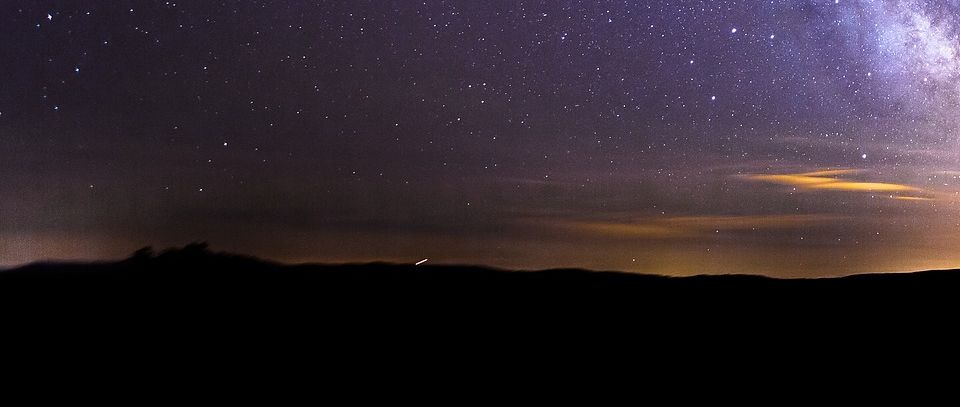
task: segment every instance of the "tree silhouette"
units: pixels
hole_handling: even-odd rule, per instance
[[[134,263],[144,263],[148,262],[153,259],[155,254],[152,246],[146,246],[137,250],[130,256],[128,260]]]

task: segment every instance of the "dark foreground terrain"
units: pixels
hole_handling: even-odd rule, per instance
[[[31,302],[70,302],[75,306],[87,306],[101,302],[177,307],[228,303],[232,306],[303,307],[330,305],[345,311],[375,308],[386,312],[399,309],[442,309],[453,306],[492,310],[515,306],[549,309],[587,309],[599,307],[628,307],[649,314],[683,311],[706,313],[725,311],[757,312],[769,308],[813,311],[836,307],[903,309],[920,305],[951,306],[960,303],[960,271],[935,271],[893,274],[872,274],[820,279],[778,279],[745,275],[676,277],[578,270],[508,271],[481,267],[383,264],[311,265],[283,265],[248,257],[208,251],[206,244],[196,244],[155,254],[151,249],[143,249],[124,261],[105,263],[39,263],[0,272],[0,293],[5,299],[18,298]]]
[[[203,244],[158,253],[144,250],[121,262],[85,264],[36,264],[0,272],[0,321],[5,335],[61,355],[99,357],[89,349],[118,349],[138,355],[149,354],[152,361],[214,358],[219,366],[245,365],[253,353],[267,360],[297,361],[310,354],[316,367],[333,359],[368,373],[357,358],[376,364],[400,358],[399,369],[417,365],[426,354],[462,368],[474,363],[535,358],[540,366],[566,365],[574,353],[582,360],[618,361],[631,349],[638,353],[629,368],[640,369],[651,359],[724,357],[723,367],[735,365],[745,355],[780,364],[786,356],[800,362],[803,348],[828,349],[848,354],[855,348],[865,359],[873,358],[872,345],[900,346],[900,338],[928,341],[951,337],[960,297],[960,271],[936,271],[906,274],[863,275],[832,279],[782,280],[751,276],[706,276],[681,278],[576,270],[516,272],[476,267],[424,266],[381,264],[345,265],[281,265],[246,257],[209,252]]]

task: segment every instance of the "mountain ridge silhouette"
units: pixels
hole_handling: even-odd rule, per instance
[[[748,345],[762,338],[780,338],[803,346],[850,332],[866,341],[881,337],[940,334],[951,330],[960,291],[960,271],[877,274],[818,279],[781,279],[749,275],[675,277],[570,269],[511,271],[480,267],[373,263],[332,265],[287,265],[226,253],[211,253],[203,243],[157,253],[144,249],[122,261],[90,263],[36,263],[0,273],[0,308],[18,334],[44,332],[38,342],[53,345],[86,332],[119,332],[119,339],[131,335],[167,344],[191,343],[181,338],[203,335],[217,338],[216,346],[238,353],[268,344],[270,349],[280,349],[292,342],[333,341],[338,344],[324,350],[359,348],[392,355],[415,349],[509,349],[508,354],[521,354],[533,344],[562,343],[570,349],[599,350],[611,339],[629,347],[646,342],[705,350],[703,339]],[[510,342],[523,336],[526,342]]]
[[[530,270],[522,269],[510,269],[483,265],[433,264],[420,265],[379,261],[336,263],[286,263],[268,260],[248,255],[210,251],[208,243],[192,243],[179,248],[169,248],[157,253],[149,246],[136,251],[127,258],[122,260],[76,261],[43,260],[20,265],[0,268],[0,281],[23,278],[78,277],[95,277],[99,273],[103,277],[125,277],[116,273],[141,271],[171,273],[195,273],[199,275],[214,273],[227,277],[233,272],[235,277],[249,277],[244,272],[302,272],[306,271],[329,272],[343,271],[358,272],[392,272],[428,275],[459,272],[467,274],[459,276],[496,275],[523,278],[538,276],[550,278],[571,277],[590,279],[615,279],[645,281],[655,280],[670,281],[682,280],[686,281],[701,280],[708,281],[733,280],[779,282],[809,282],[871,280],[881,280],[900,281],[921,278],[960,278],[960,270],[945,269],[882,273],[867,273],[830,277],[812,277],[786,278],[744,273],[722,274],[702,274],[687,276],[676,276],[608,270],[594,270],[579,268],[557,268]]]

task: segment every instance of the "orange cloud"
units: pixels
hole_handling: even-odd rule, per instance
[[[805,190],[828,190],[870,192],[921,192],[921,189],[907,185],[902,184],[878,182],[865,182],[846,180],[840,177],[845,175],[862,172],[858,170],[842,169],[844,170],[826,170],[796,174],[757,174],[744,176],[746,179],[790,186]]]
[[[893,196],[892,198],[896,200],[913,201],[932,201],[936,199],[932,198],[924,197],[904,196]]]
[[[846,218],[842,216],[819,214],[792,214],[788,215],[759,215],[737,216],[692,216],[667,218],[664,222],[671,225],[708,230],[718,229],[723,230],[776,229],[792,228],[806,226],[813,224],[835,222]]]
[[[666,239],[702,236],[719,231],[785,229],[806,227],[815,224],[831,223],[841,221],[846,218],[842,216],[815,214],[806,215],[761,215],[739,216],[691,216],[631,221],[566,220],[547,222],[548,226],[557,227],[574,232],[622,238]]]
[[[665,225],[637,223],[625,223],[593,221],[559,221],[555,225],[565,229],[592,234],[612,236],[628,238],[645,238],[658,239],[684,237],[693,235],[690,231],[677,228],[671,228]]]

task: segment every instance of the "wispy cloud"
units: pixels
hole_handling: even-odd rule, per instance
[[[913,201],[932,201],[937,199],[926,197],[925,197],[903,196],[895,196],[892,198],[896,200]]]
[[[865,182],[845,179],[841,176],[864,172],[862,170],[846,169],[838,169],[836,170],[824,170],[794,174],[754,174],[742,176],[746,179],[789,186],[802,190],[825,190],[867,192],[887,192],[892,193],[907,192],[916,193],[923,191],[919,188],[903,184],[883,182]]]
[[[795,215],[758,215],[736,216],[687,216],[656,219],[639,219],[634,221],[614,220],[538,220],[539,223],[569,231],[609,237],[659,239],[684,238],[703,236],[720,231],[765,230],[803,228],[818,224],[836,223],[848,218],[843,216],[820,214],[797,214]]]
[[[824,214],[787,214],[785,215],[756,215],[734,216],[689,216],[669,218],[663,221],[668,224],[703,230],[741,230],[764,229],[787,229],[808,226],[816,224],[836,222],[845,219],[844,216]]]

